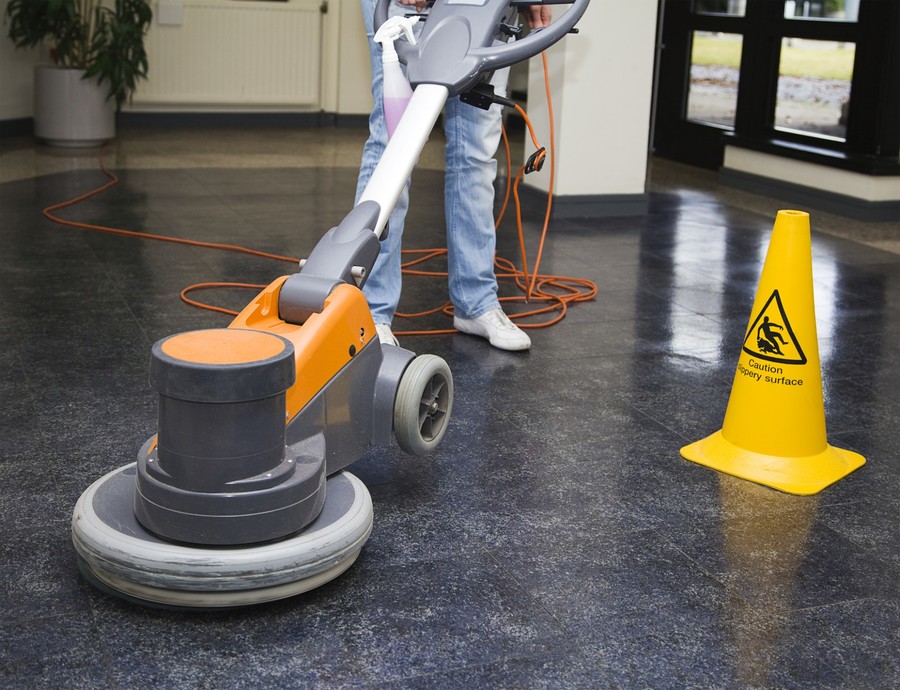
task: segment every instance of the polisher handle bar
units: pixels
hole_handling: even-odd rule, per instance
[[[408,64],[411,83],[443,83],[453,96],[470,89],[481,74],[510,66],[535,56],[558,41],[571,31],[587,9],[590,0],[575,0],[571,3],[551,1],[526,2],[519,0],[472,0],[466,1],[436,0],[428,17],[434,23],[427,21],[416,47],[401,41],[395,46],[400,57]],[[546,27],[529,33],[525,38],[514,42],[494,44],[501,18],[508,8],[544,4],[571,4],[570,8],[559,18]],[[431,62],[423,66],[417,64],[429,42],[439,44],[444,51],[454,42],[461,52],[457,54],[450,52],[440,55],[432,55]],[[387,18],[390,0],[378,0],[375,10],[374,23],[376,31]],[[447,40],[435,40],[430,34],[447,34]],[[471,34],[477,26],[486,24],[477,35]],[[448,22],[448,18],[460,18],[466,21]],[[454,72],[445,72],[449,64],[451,70],[460,68]],[[491,16],[493,21],[484,21]]]
[[[529,33],[525,38],[509,43],[476,49],[469,52],[482,61],[481,72],[492,71],[519,63],[539,54],[567,35],[583,15],[587,8],[589,0],[576,0],[569,9],[558,19],[548,26]]]

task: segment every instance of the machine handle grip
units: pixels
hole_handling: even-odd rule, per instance
[[[381,26],[388,18],[388,13],[391,0],[377,0],[375,8],[374,19],[374,23],[373,28],[376,33]]]

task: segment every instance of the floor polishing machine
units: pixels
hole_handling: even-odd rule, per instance
[[[310,590],[340,575],[354,562],[372,530],[373,506],[366,486],[344,469],[364,455],[370,445],[390,444],[393,437],[404,451],[423,455],[438,446],[449,424],[453,395],[452,374],[442,358],[381,344],[361,288],[375,262],[388,218],[449,96],[473,94],[490,106],[490,94],[479,93],[480,84],[489,73],[536,55],[571,31],[589,2],[577,0],[555,22],[516,41],[518,8],[539,3],[504,0],[434,0],[417,35],[402,24],[422,17],[388,17],[389,0],[378,0],[375,26],[397,21],[395,49],[415,90],[357,206],[321,239],[296,274],[276,279],[225,328],[180,333],[156,342],[151,351],[150,383],[158,395],[158,430],[138,451],[137,461],[101,477],[81,495],[72,517],[72,537],[82,575],[102,590],[145,604],[191,608],[237,607],[279,599]]]

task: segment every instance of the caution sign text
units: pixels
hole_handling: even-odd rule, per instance
[[[742,363],[738,363],[738,372],[754,381],[789,386],[803,386],[804,382],[802,377],[794,378],[785,374],[785,368],[761,362],[751,358],[746,366]]]

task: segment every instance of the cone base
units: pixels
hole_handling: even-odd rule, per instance
[[[738,447],[725,439],[721,430],[701,440],[682,448],[680,452],[685,459],[737,477],[758,483],[788,493],[800,495],[809,495],[817,493],[862,466],[866,459],[860,454],[828,445],[822,453],[805,457],[783,457],[761,454]]]

